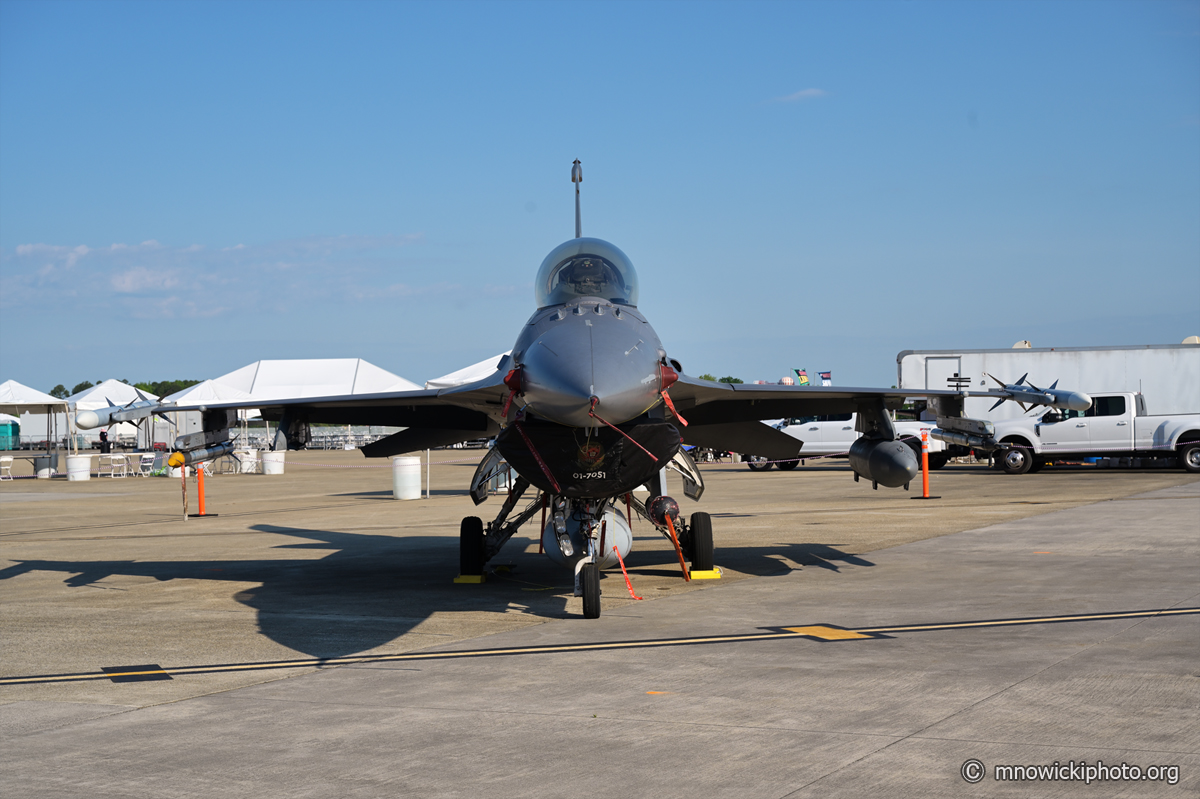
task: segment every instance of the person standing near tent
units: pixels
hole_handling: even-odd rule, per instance
[[[107,430],[103,429],[99,433],[100,445],[100,450],[101,454],[107,454],[111,453],[111,445],[108,439],[108,435]]]

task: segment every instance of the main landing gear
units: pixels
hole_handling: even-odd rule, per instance
[[[674,545],[684,578],[690,580],[692,571],[714,577],[712,521],[708,513],[696,512],[687,523],[680,517],[677,503],[669,497],[659,496],[643,504],[631,494],[599,500],[569,498],[538,493],[517,515],[512,513],[530,484],[522,478],[517,478],[496,519],[486,524],[477,516],[463,518],[460,528],[460,575],[455,582],[483,583],[486,566],[519,527],[540,512],[548,517],[539,532],[545,552],[551,559],[573,570],[575,575],[575,595],[581,598],[584,618],[599,618],[601,611],[600,569],[621,566],[632,545],[631,516],[636,514],[651,522]]]

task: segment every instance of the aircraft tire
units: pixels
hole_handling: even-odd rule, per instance
[[[485,563],[484,531],[482,520],[478,517],[466,517],[461,521],[460,532],[460,575],[482,575]]]
[[[773,464],[768,460],[762,456],[744,455],[741,457],[751,471],[765,471],[770,469]]]
[[[705,512],[693,513],[690,519],[690,553],[691,569],[698,571],[711,571],[713,567],[714,553],[711,516]]]
[[[1180,447],[1178,451],[1179,463],[1185,471],[1195,473],[1200,471],[1200,442],[1188,442]]]
[[[1000,467],[1007,475],[1018,475],[1028,473],[1032,466],[1034,456],[1027,444],[1015,442],[1005,442],[1009,445],[999,452]]]
[[[581,568],[580,576],[583,604],[583,617],[590,619],[599,618],[601,614],[600,601],[599,568],[596,563],[587,563]]]
[[[1029,470],[1029,473],[1035,473],[1039,472],[1047,465],[1047,461],[1041,458],[1034,457],[1031,462]]]
[[[799,459],[795,459],[791,460],[785,460],[777,461],[776,464],[777,468],[784,471],[791,471],[798,467],[799,463]]]
[[[932,472],[943,468],[948,463],[949,457],[942,455],[934,455],[932,453],[929,457],[929,468]]]

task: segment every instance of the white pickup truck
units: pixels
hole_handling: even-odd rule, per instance
[[[1092,394],[1093,406],[1083,412],[1053,410],[1030,417],[995,422],[995,439],[1006,446],[996,453],[998,467],[1010,475],[1037,471],[1051,460],[1073,460],[1091,457],[1129,456],[1147,458],[1177,458],[1180,466],[1190,472],[1200,472],[1200,413],[1164,415],[1147,415],[1144,395],[1138,393]]]
[[[770,469],[773,464],[784,470],[794,469],[802,460],[809,458],[845,456],[854,442],[861,435],[855,430],[856,418],[854,413],[809,416],[786,419],[768,424],[804,442],[799,460],[773,462],[750,455],[743,458],[751,470],[760,471]],[[926,422],[901,420],[892,422],[898,438],[912,446],[919,459],[921,450],[921,431],[936,428],[936,422]],[[929,465],[931,470],[942,468],[948,461],[947,445],[941,441],[929,438]]]

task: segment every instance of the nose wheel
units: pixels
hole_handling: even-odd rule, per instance
[[[600,577],[598,565],[594,563],[585,563],[580,570],[579,577],[583,603],[583,614],[584,618],[592,619],[599,618],[601,613],[600,600]]]

